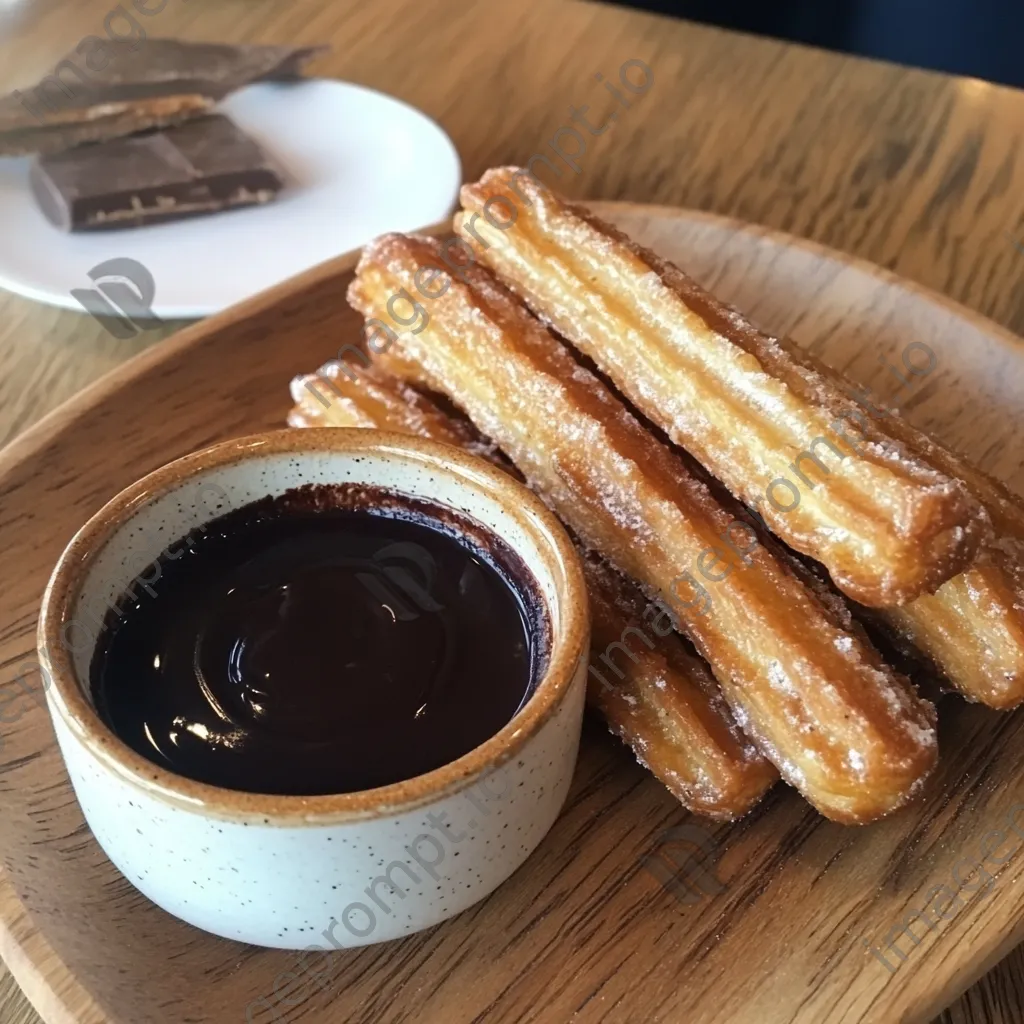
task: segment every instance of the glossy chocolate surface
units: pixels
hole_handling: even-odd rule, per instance
[[[160,572],[146,571],[151,592],[133,584],[107,615],[90,668],[96,710],[116,734],[143,756],[181,775],[223,787],[259,793],[310,795],[348,792],[385,785],[433,770],[460,757],[499,731],[530,696],[547,657],[548,630],[535,582],[519,559],[497,538],[447,509],[374,489],[308,487],[231,512],[168,548],[158,561]]]

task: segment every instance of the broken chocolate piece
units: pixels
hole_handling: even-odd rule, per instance
[[[85,143],[101,141],[156,127],[163,127],[205,114],[220,99],[242,86],[259,81],[285,81],[300,78],[303,65],[328,47],[309,46],[299,47],[194,43],[171,39],[102,41],[103,71],[93,71],[75,51],[58,63],[56,70],[31,88],[0,97],[0,156],[58,152]]]
[[[65,231],[83,231],[135,227],[269,202],[284,185],[278,171],[256,143],[226,117],[215,114],[164,130],[79,148],[39,159],[31,170],[32,189],[47,219]]]

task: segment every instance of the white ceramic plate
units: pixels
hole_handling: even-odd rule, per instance
[[[132,259],[148,268],[154,282],[153,315],[163,318],[192,318],[215,313],[333,256],[355,248],[385,230],[410,231],[446,218],[454,204],[461,178],[460,160],[451,140],[435,122],[400,101],[357,85],[329,80],[309,80],[294,84],[255,84],[227,98],[219,108],[256,139],[284,168],[290,181],[277,200],[267,205],[173,223],[107,232],[67,234],[52,226],[38,209],[28,185],[29,158],[0,159],[0,287],[62,308],[83,309],[71,290],[92,288],[89,270],[110,259]]]

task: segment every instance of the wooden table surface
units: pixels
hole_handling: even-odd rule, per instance
[[[382,89],[421,108],[443,125],[458,146],[467,179],[496,164],[522,162],[545,153],[562,169],[561,188],[574,195],[692,206],[759,222],[856,254],[922,282],[1024,334],[1024,93],[979,82],[844,57],[574,0],[371,0],[162,0],[135,0],[148,16],[125,5],[147,36],[175,36],[209,41],[330,42],[334,51],[314,67],[317,72]],[[128,341],[115,339],[91,318],[0,293],[0,444],[5,443],[91,381],[176,328],[169,324]],[[25,0],[0,6],[0,90],[30,85],[88,35],[136,32],[107,0]],[[944,1024],[1015,1024],[1024,1019],[1024,955],[1019,949],[941,1016]],[[0,1020],[5,1024],[37,1024],[39,1019],[0,966]],[[651,87],[625,107],[606,90],[628,60],[633,82],[640,82],[640,60],[650,68]],[[586,149],[575,157],[576,172],[552,154],[552,138],[571,154],[577,142],[567,131],[573,107],[598,133],[577,124]]]

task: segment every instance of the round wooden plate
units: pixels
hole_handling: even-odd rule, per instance
[[[343,302],[355,258],[345,256],[187,330],[118,369],[0,452],[0,624],[0,854],[9,874],[0,894],[0,950],[47,1021],[113,1024],[320,1021],[514,1022],[685,1021],[689,1024],[764,1024],[928,1020],[1022,938],[1024,821],[1016,833],[1017,789],[1024,768],[1023,715],[996,714],[949,697],[941,703],[941,768],[918,801],[887,821],[860,830],[830,824],[781,786],[747,820],[706,829],[717,852],[693,874],[694,858],[665,843],[665,831],[693,820],[594,722],[587,728],[574,787],[562,816],[535,856],[489,900],[436,929],[392,944],[307,959],[305,974],[284,953],[244,947],[197,932],[151,906],[106,860],[84,825],[58,756],[33,661],[35,615],[49,570],[74,530],[116,491],[156,466],[214,440],[283,424],[291,375],[314,368],[357,334],[358,320]],[[593,204],[597,211],[678,263],[767,329],[789,334],[1021,491],[1023,448],[1014,438],[1024,404],[1024,345],[999,327],[927,291],[838,253],[760,228],[694,212],[619,204]],[[930,373],[914,377],[902,368],[910,344],[913,363],[921,368],[925,344],[935,357]]]

